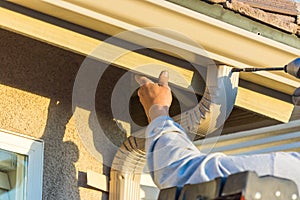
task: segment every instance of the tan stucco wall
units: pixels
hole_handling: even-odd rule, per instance
[[[86,171],[89,169],[109,176],[109,169],[101,163],[88,152],[80,139],[76,128],[74,124],[74,119],[72,111],[72,90],[75,77],[84,57],[61,49],[17,34],[0,29],[0,102],[0,128],[43,139],[45,143],[44,160],[43,199],[57,200],[64,199],[85,199],[89,200],[98,199],[107,199],[107,194],[86,186]],[[110,68],[106,76],[101,79],[102,89],[96,93],[100,100],[97,105],[97,111],[99,120],[106,128],[110,132],[117,143],[122,140],[124,132],[121,132],[112,119],[109,109],[110,98],[103,98],[109,96],[113,87],[113,83],[122,75],[123,71],[115,68]]]

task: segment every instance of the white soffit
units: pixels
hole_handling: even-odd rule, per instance
[[[159,27],[166,28],[184,35],[198,43],[205,49],[208,56],[213,59],[234,67],[238,67],[283,66],[300,55],[300,50],[263,37],[204,15],[166,1],[160,0],[145,1],[125,0],[96,1],[90,0],[81,1],[79,0],[69,0],[65,1],[59,0],[29,0],[25,1],[21,0],[10,0],[10,1],[30,8],[71,22],[106,34],[113,35],[117,34],[125,30],[134,30],[144,27]],[[296,88],[300,86],[300,81],[283,73],[258,72],[260,73],[253,73],[241,74],[241,78],[270,88],[288,94],[292,94]],[[165,42],[165,36],[158,34],[148,32],[144,32],[142,39],[132,38],[133,42],[138,43],[145,41],[144,36],[152,40]],[[181,38],[175,37],[171,40],[169,45],[181,48],[181,44],[186,42]],[[192,56],[195,51],[194,47],[185,44],[187,58]],[[168,35],[169,38],[173,36]]]

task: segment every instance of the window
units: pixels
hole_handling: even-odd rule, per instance
[[[25,196],[26,181],[27,163],[27,156],[22,155],[7,151],[0,149],[0,199],[3,200],[23,200]]]
[[[0,129],[0,200],[42,200],[42,186],[43,152],[43,141],[35,139]]]

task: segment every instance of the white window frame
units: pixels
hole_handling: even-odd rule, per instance
[[[43,174],[43,157],[44,145],[42,140],[37,139],[33,138],[6,130],[0,129],[0,149],[9,151],[27,156],[28,160],[27,174],[26,199],[29,200],[42,200]]]

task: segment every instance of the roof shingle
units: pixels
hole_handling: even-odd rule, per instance
[[[300,3],[296,3],[295,1],[291,0],[204,0],[212,3],[221,4],[224,8],[229,9],[246,16],[259,21],[277,28],[284,31],[300,36],[300,13],[299,15],[300,7]]]

